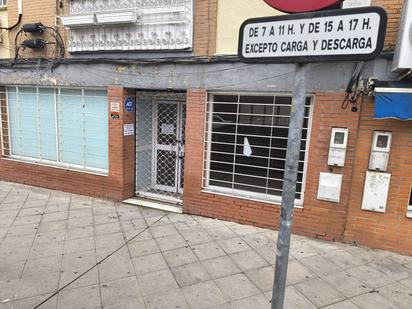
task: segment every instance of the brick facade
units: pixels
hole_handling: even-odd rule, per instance
[[[410,161],[412,148],[411,133],[411,126],[398,121],[373,121],[373,105],[371,101],[364,102],[364,111],[355,114],[348,109],[341,109],[344,93],[317,93],[315,97],[307,173],[304,207],[295,209],[293,232],[300,234],[328,240],[355,242],[372,247],[385,248],[406,253],[412,253],[412,220],[406,218],[407,201],[412,180],[412,162]],[[202,174],[204,150],[204,127],[198,123],[204,123],[205,115],[206,93],[201,90],[193,90],[188,93],[187,113],[188,111],[187,129],[185,179],[184,202],[184,212],[269,228],[277,228],[280,206],[276,205],[204,192],[202,190]],[[385,129],[393,130],[394,136],[390,168],[393,178],[390,189],[391,193],[388,202],[388,212],[384,214],[377,214],[360,210],[364,184],[364,177],[367,167],[371,145],[372,130]],[[330,168],[327,164],[331,129],[335,127],[349,128],[349,136],[345,166],[341,168]],[[319,173],[329,171],[344,175],[340,203],[332,203],[317,200]]]
[[[366,98],[363,103],[361,116],[356,143],[356,154],[353,167],[356,172],[353,175],[350,193],[348,217],[344,240],[350,242],[355,241],[359,244],[396,251],[403,253],[412,253],[412,219],[406,217],[406,210],[412,183],[412,121],[386,120],[373,120],[374,108],[373,99]],[[393,137],[391,151],[389,160],[388,171],[392,175],[386,212],[382,214],[360,210],[362,199],[365,176],[369,161],[373,131],[392,131]]]
[[[119,102],[121,107],[121,115],[120,119],[111,119],[109,116],[109,172],[107,176],[96,175],[88,173],[21,162],[4,158],[0,158],[0,178],[4,180],[11,181],[75,193],[106,198],[116,200],[121,200],[130,197],[134,195],[134,183],[135,141],[134,136],[123,137],[123,123],[135,123],[135,114],[124,111],[122,102],[125,96],[134,95],[134,91],[118,87],[109,87],[108,92],[109,110],[110,108],[110,102]]]

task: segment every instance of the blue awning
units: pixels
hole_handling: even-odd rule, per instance
[[[379,119],[392,118],[402,120],[412,120],[412,88],[381,87],[377,87],[375,90],[375,118]]]

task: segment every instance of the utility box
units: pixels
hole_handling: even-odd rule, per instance
[[[373,137],[372,146],[369,164],[369,169],[376,171],[387,171],[391,146],[392,138],[392,132],[375,131]]]
[[[392,69],[393,71],[406,70],[412,69],[412,0],[405,0],[400,23],[399,30],[398,38],[395,52]]]
[[[320,173],[317,199],[331,202],[340,203],[340,197],[343,178],[343,175],[328,173]]]
[[[336,166],[343,167],[345,163],[347,145],[348,137],[348,128],[332,128],[330,144],[329,150],[328,163],[329,166]]]
[[[375,212],[385,213],[386,209],[388,195],[389,189],[390,184],[391,174],[387,173],[367,171],[365,181],[363,198],[362,205],[362,210],[374,211]]]

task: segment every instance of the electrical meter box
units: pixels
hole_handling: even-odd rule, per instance
[[[386,209],[387,202],[390,184],[391,174],[387,173],[367,171],[365,181],[363,198],[362,205],[362,210],[374,211],[375,212],[385,213]]]
[[[332,202],[339,203],[340,201],[341,189],[342,185],[343,175],[328,173],[320,173],[318,191],[317,199]]]
[[[398,38],[393,61],[393,65],[392,70],[394,71],[407,70],[412,69],[412,0],[405,0],[400,23],[399,30]]]
[[[332,166],[336,166],[343,167],[345,163],[346,153],[348,138],[348,128],[332,128],[328,160],[328,165]]]
[[[375,131],[373,137],[372,146],[369,164],[369,169],[376,171],[387,171],[388,164],[391,146],[392,138],[392,133],[390,132]]]

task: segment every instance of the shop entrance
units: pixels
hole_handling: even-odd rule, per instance
[[[176,203],[181,203],[183,190],[185,145],[186,100],[186,93],[166,92],[146,92],[138,91],[136,94],[136,195],[142,197]]]

